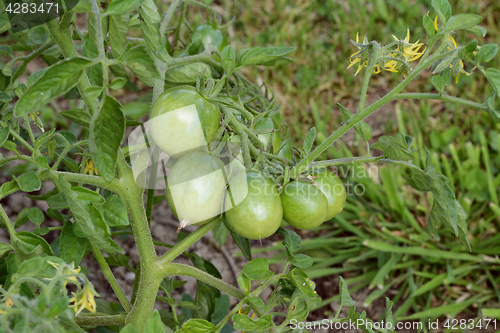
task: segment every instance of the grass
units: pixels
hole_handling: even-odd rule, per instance
[[[430,195],[420,193],[405,185],[406,170],[378,165],[376,171],[369,176],[370,165],[352,166],[345,170],[344,182],[366,189],[362,196],[349,196],[344,211],[304,242],[303,251],[316,259],[308,274],[315,278],[336,275],[346,276],[351,291],[367,288],[371,291],[364,304],[369,305],[392,290],[398,291],[392,298],[398,305],[395,309],[395,320],[425,320],[447,315],[475,318],[494,313],[500,301],[500,262],[497,256],[500,252],[500,207],[498,198],[500,185],[500,127],[486,114],[480,111],[439,102],[398,101],[368,119],[375,133],[388,135],[400,132],[411,135],[417,148],[414,163],[423,167],[428,151],[434,165],[447,177],[459,200],[469,214],[471,254],[451,232],[441,231],[437,241],[428,234],[425,227],[432,200]],[[264,45],[289,45],[298,47],[293,55],[294,63],[285,67],[273,68],[262,67],[249,70],[245,74],[258,82],[264,82],[273,90],[282,110],[282,115],[297,142],[302,140],[310,127],[317,126],[319,141],[327,137],[340,123],[340,113],[334,106],[339,103],[352,110],[356,107],[362,76],[354,77],[354,69],[347,70],[348,58],[355,50],[348,39],[354,39],[357,31],[381,42],[390,42],[392,34],[403,38],[410,27],[412,41],[419,39],[425,42],[425,34],[421,25],[422,17],[428,9],[434,15],[429,1],[283,1],[240,0],[220,2],[226,18],[234,16],[236,20],[228,32],[236,47]],[[488,33],[487,38],[477,38],[479,43],[500,43],[500,31],[497,22],[500,15],[500,2],[467,0],[450,2],[455,13],[468,12],[482,14]],[[461,76],[459,82],[446,89],[450,94],[482,103],[491,90],[484,78],[474,75],[470,77]],[[357,135],[338,142],[327,151],[328,157],[338,158],[365,154],[364,142]],[[369,103],[388,92],[401,78],[386,74],[376,76],[369,89]],[[409,87],[409,91],[431,91],[430,74],[425,73]],[[281,253],[271,258],[275,262],[285,261],[285,254]],[[254,251],[280,250],[282,246],[277,243],[273,248],[261,248]],[[498,55],[489,65],[498,68],[500,63]],[[471,36],[459,35],[456,41],[468,41]],[[320,304],[325,305],[339,298],[334,296]]]

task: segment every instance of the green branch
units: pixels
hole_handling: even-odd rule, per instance
[[[440,100],[450,102],[483,110],[487,110],[488,108],[486,105],[455,97],[447,95],[443,95],[436,93],[402,93],[395,95],[395,99],[419,99]]]
[[[81,314],[74,317],[75,323],[81,327],[94,328],[98,326],[113,326],[117,325],[124,326],[125,322],[126,314],[109,315],[105,314]]]

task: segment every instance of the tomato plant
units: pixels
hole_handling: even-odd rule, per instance
[[[293,229],[313,229],[340,213],[347,198],[343,183],[329,168],[358,163],[383,163],[408,168],[407,185],[417,190],[432,193],[433,203],[426,223],[430,234],[437,240],[442,229],[457,236],[470,249],[466,214],[445,178],[429,160],[423,167],[413,164],[413,138],[407,135],[382,136],[371,145],[373,131],[364,120],[380,108],[397,99],[428,99],[456,103],[487,112],[499,121],[500,70],[486,67],[499,48],[491,43],[479,48],[477,40],[460,46],[451,35],[465,33],[485,36],[478,14],[453,14],[447,0],[432,1],[435,21],[425,14],[423,21],[427,42],[410,42],[410,34],[387,44],[365,39],[352,41],[357,50],[349,59],[350,66],[365,72],[356,111],[339,105],[343,123],[330,135],[316,138],[316,128],[310,128],[302,144],[292,142],[284,124],[272,121],[280,109],[269,90],[244,76],[246,66],[283,66],[290,63],[294,47],[256,47],[235,49],[219,28],[216,11],[200,1],[172,0],[163,16],[153,0],[89,0],[65,8],[58,16],[28,15],[19,17],[0,2],[0,34],[8,31],[7,44],[0,47],[3,62],[0,77],[0,167],[15,163],[19,165],[0,189],[0,200],[18,192],[28,193],[29,199],[47,202],[12,213],[0,203],[0,228],[11,238],[9,243],[0,243],[0,326],[4,332],[80,332],[95,328],[124,333],[163,332],[216,332],[236,330],[254,332],[290,332],[294,322],[303,320],[322,302],[307,272],[314,259],[300,252],[301,238]],[[187,249],[211,231],[220,246],[231,236],[248,262],[237,277],[238,288],[224,281],[214,264]],[[180,221],[179,231],[189,224],[199,225],[192,233],[180,233],[176,244],[168,244],[155,238],[153,209],[164,198],[155,191],[164,190],[171,209]],[[491,94],[480,103],[449,95],[445,88],[465,72],[466,65],[484,75],[493,88]],[[251,239],[261,240],[272,235],[281,239],[288,256],[280,273],[272,271],[266,258],[252,259]],[[366,144],[366,156],[325,159],[323,153],[352,128]],[[95,260],[121,304],[109,300],[95,301],[99,295],[81,265],[84,259]],[[367,105],[367,89],[372,76],[388,71],[402,75],[395,88],[372,104]],[[329,323],[342,323],[364,317],[356,309],[344,281],[340,278],[340,307]],[[431,83],[438,92],[403,93],[413,79],[431,68]],[[109,266],[122,266],[135,276],[131,296],[125,293]],[[182,276],[198,280],[194,300],[187,294],[178,300],[172,296]],[[124,94],[140,91],[139,87],[151,91],[151,106],[138,111]],[[206,10],[209,22],[191,31],[187,6]],[[132,267],[118,237],[131,235],[138,251],[138,262]],[[37,115],[42,107],[69,121],[65,130]],[[124,140],[129,126],[143,141]],[[387,301],[386,320],[393,323],[392,302]],[[192,265],[174,262],[181,254],[191,261]],[[37,68],[45,63],[45,68],[27,75],[28,68]],[[156,301],[166,303],[161,311],[155,310]],[[261,297],[267,288],[274,288],[269,297]],[[346,317],[339,317],[343,307],[349,308]],[[32,231],[18,231],[23,225],[30,226]],[[81,21],[87,19],[87,28],[80,30]],[[169,249],[159,256],[157,246]],[[42,183],[53,183],[48,192]]]

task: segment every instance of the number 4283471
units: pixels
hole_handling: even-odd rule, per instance
[[[464,329],[468,328],[469,329],[477,328],[482,329],[488,329],[488,327],[493,329],[497,329],[497,319],[480,319],[476,322],[474,319],[460,319],[462,320],[454,319],[448,319],[444,324],[445,328],[453,330]]]
[[[53,9],[55,13],[58,13],[58,3],[44,3],[43,1],[40,5],[33,3],[9,3],[6,9],[7,12],[13,14],[41,13],[49,12]]]

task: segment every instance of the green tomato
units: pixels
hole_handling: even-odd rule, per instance
[[[284,218],[288,223],[294,227],[301,229],[312,229],[317,227],[325,221],[328,211],[328,202],[326,197],[317,186],[307,182],[299,181],[293,181],[286,185],[283,189],[281,196]]]
[[[200,40],[202,44],[205,50],[209,44],[214,44],[221,52],[227,44],[226,37],[222,31],[216,28],[211,25],[205,24],[206,25],[201,25],[197,27],[191,36],[193,42]],[[198,51],[200,52],[204,50],[203,49]]]
[[[153,106],[150,114],[149,127],[154,142],[167,154],[177,159],[190,151],[199,150],[212,141],[220,125],[221,118],[220,111],[218,106],[208,101],[198,93],[194,87],[190,86],[178,86],[167,90],[158,97]]]
[[[169,206],[176,217],[181,221],[185,219],[191,221],[191,224],[200,225],[208,222],[221,213],[221,209],[226,185],[224,174],[224,164],[219,158],[211,156],[210,153],[195,151],[181,157],[173,166],[167,178],[167,198]]]
[[[212,72],[211,68],[207,64],[200,62],[196,62],[194,63],[186,64],[174,67],[169,69],[165,74],[165,82],[173,84],[196,84],[198,77],[203,70],[204,72],[204,78],[212,78]]]
[[[313,171],[312,176],[315,176],[314,181],[326,197],[328,202],[328,212],[326,220],[330,220],[336,215],[342,211],[347,198],[346,190],[344,185],[337,175],[329,170],[325,169],[321,169]]]
[[[225,215],[228,223],[235,232],[244,237],[251,239],[261,239],[266,238],[274,234],[281,224],[283,215],[283,211],[280,196],[278,191],[272,180],[266,177],[262,173],[255,171],[251,171],[246,174],[248,192],[245,198],[239,203],[234,208],[228,194],[226,197],[225,202],[226,207],[233,207],[226,211]],[[238,197],[234,192],[233,196]],[[238,191],[239,187],[234,190]]]
[[[281,144],[281,139],[279,133],[280,132],[276,132],[264,134],[258,134],[259,140],[264,144],[264,148],[267,148],[269,141],[272,140],[272,151],[274,152],[278,150]],[[274,120],[268,117],[264,117],[258,121],[255,125],[255,130],[278,130],[278,127]]]

